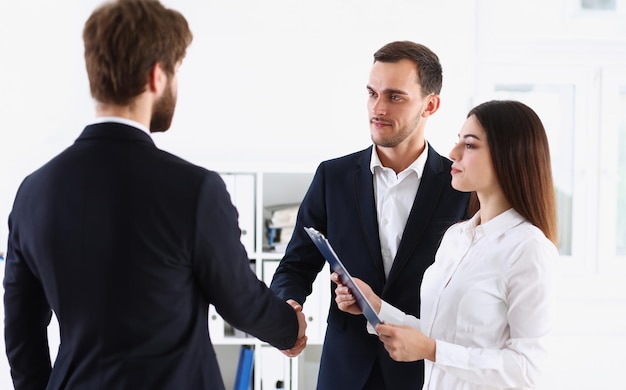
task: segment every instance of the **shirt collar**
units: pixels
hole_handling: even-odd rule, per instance
[[[515,226],[525,221],[525,218],[512,208],[510,208],[492,219],[486,223],[478,225],[478,221],[480,220],[480,209],[464,226],[462,231],[470,233],[481,233],[487,236],[492,236],[496,237],[501,235]]]
[[[149,135],[150,135],[150,131],[147,127],[140,123],[136,121],[126,118],[114,116],[102,116],[100,117],[96,117],[92,124],[98,124],[107,122],[111,122],[123,124],[140,129]]]
[[[404,170],[405,171],[412,170],[416,173],[418,178],[421,178],[423,173],[428,154],[428,142],[425,142],[425,147],[423,151],[417,159]],[[377,153],[377,149],[375,145],[373,145],[370,163],[370,170],[373,174],[376,167],[384,168],[381,162]]]

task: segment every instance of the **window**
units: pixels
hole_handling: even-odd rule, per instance
[[[479,68],[477,103],[492,99],[512,99],[524,102],[536,111],[544,123],[550,142],[558,210],[559,234],[559,251],[563,260],[567,264],[589,270],[610,274],[616,271],[626,271],[626,68],[619,66],[559,68],[555,71],[539,66],[492,65]]]
[[[626,87],[622,87],[620,91],[619,102],[620,121],[617,129],[618,133],[618,148],[617,153],[618,157],[617,166],[617,189],[616,193],[617,197],[616,230],[616,254],[622,257],[626,257]]]
[[[553,172],[558,211],[559,247],[559,253],[563,255],[572,255],[572,211],[573,185],[573,173],[572,169],[574,133],[574,86],[565,84],[547,84],[531,85],[495,84],[494,89],[494,96],[498,99],[509,99],[521,101],[535,110],[540,117],[548,135]]]
[[[598,257],[601,268],[612,271],[617,268],[626,269],[626,68],[607,67],[603,69],[602,88],[602,109],[600,118],[602,125],[600,134],[601,142],[601,160],[599,188],[601,195],[598,219],[598,230],[599,234]]]
[[[580,6],[582,10],[616,10],[616,0],[580,0]]]
[[[569,69],[558,67],[506,65],[487,65],[478,67],[478,89],[475,104],[492,99],[509,99],[521,101],[535,110],[544,124],[550,143],[555,192],[557,198],[559,237],[559,252],[564,263],[574,268],[590,267],[595,268],[597,232],[593,230],[596,223],[597,209],[598,186],[589,184],[597,182],[597,162],[587,163],[598,159],[598,142],[597,109],[594,117],[593,109],[595,100],[597,73],[586,68],[573,66]]]

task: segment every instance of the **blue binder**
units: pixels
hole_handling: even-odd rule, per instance
[[[252,379],[253,367],[254,359],[254,349],[250,346],[242,345],[240,351],[239,359],[235,381],[234,390],[251,390],[253,386]]]

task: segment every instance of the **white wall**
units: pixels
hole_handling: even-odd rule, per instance
[[[211,168],[211,163],[291,164],[299,163],[314,167],[321,160],[369,146],[365,88],[373,53],[390,40],[409,39],[425,43],[438,53],[444,66],[444,85],[441,110],[431,121],[427,134],[444,154],[451,145],[468,106],[468,68],[457,59],[471,57],[471,2],[457,2],[458,17],[448,15],[450,2],[390,1],[383,6],[377,1],[340,1],[326,0],[307,2],[289,0],[200,2],[191,0],[165,1],[186,15],[194,34],[194,40],[179,74],[179,102],[171,131],[154,137],[160,147]],[[99,0],[54,1],[34,0],[23,2],[1,0],[0,7],[0,115],[2,119],[0,167],[0,251],[6,249],[6,219],[16,190],[22,178],[72,142],[93,115],[82,55],[82,25]]]

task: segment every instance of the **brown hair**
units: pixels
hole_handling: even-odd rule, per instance
[[[438,95],[442,87],[442,68],[437,55],[426,46],[410,41],[396,41],[387,44],[378,50],[374,55],[374,61],[395,63],[405,59],[412,61],[416,64],[418,78],[417,83],[420,84],[423,97],[432,93]]]
[[[543,232],[556,246],[558,238],[556,204],[548,139],[543,125],[537,114],[529,107],[519,101],[490,101],[479,105],[469,112],[468,117],[474,115],[484,129],[486,133],[496,176],[507,199],[515,210]]]
[[[126,105],[143,92],[152,69],[158,62],[169,75],[174,73],[177,62],[183,59],[187,48],[192,40],[192,34],[184,17],[177,11],[165,8],[158,0],[119,0],[106,3],[95,10],[84,25],[83,35],[86,66],[92,96],[99,102]]]

